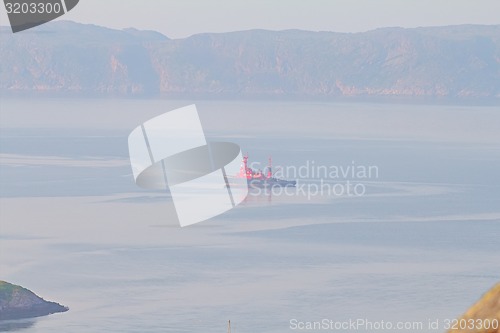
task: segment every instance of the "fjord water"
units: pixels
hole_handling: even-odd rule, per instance
[[[495,107],[343,103],[208,101],[196,102],[207,137],[213,141],[236,141],[253,160],[265,166],[271,154],[277,171],[289,166],[377,166],[377,176],[361,179],[323,179],[327,183],[345,184],[347,180],[362,184],[366,190],[363,196],[309,195],[305,192],[251,195],[245,203],[230,212],[197,225],[181,229],[170,217],[171,203],[163,193],[145,191],[134,185],[128,160],[127,137],[131,130],[149,118],[193,101],[137,100],[53,100],[1,100],[1,189],[0,271],[2,279],[28,287],[43,297],[71,307],[69,312],[36,319],[1,323],[0,330],[26,332],[224,332],[229,318],[234,332],[292,332],[290,321],[312,322],[326,319],[337,321],[364,319],[375,322],[423,322],[422,332],[443,332],[445,320],[457,317],[485,291],[500,279],[500,114]],[[309,173],[298,184],[319,184],[321,179]],[[439,329],[429,328],[428,321],[439,321]]]

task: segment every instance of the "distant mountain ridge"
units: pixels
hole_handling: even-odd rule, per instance
[[[172,40],[156,32],[131,29],[117,30],[65,21],[58,21],[15,35],[6,28],[0,29],[0,93],[4,95],[29,94],[70,94],[80,96],[169,96],[196,98],[308,98],[379,97],[470,99],[483,99],[500,100],[500,25],[487,26],[469,25],[407,29],[399,28],[384,28],[362,33],[313,32],[296,30],[278,31],[253,30],[218,34],[199,34],[183,39]]]

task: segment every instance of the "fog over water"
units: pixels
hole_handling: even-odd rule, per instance
[[[208,140],[237,142],[255,167],[264,169],[271,154],[275,171],[294,179],[303,187],[289,193],[251,193],[243,204],[219,217],[182,229],[172,217],[172,202],[163,192],[143,190],[134,184],[128,158],[127,138],[130,131],[146,120],[193,101],[30,99],[26,100],[2,100],[0,111],[0,265],[1,279],[27,287],[47,299],[69,306],[71,311],[42,318],[0,324],[0,331],[34,332],[224,332],[230,318],[234,332],[289,332],[294,319],[301,322],[357,320],[424,323],[421,332],[443,332],[445,319],[456,318],[500,278],[500,174],[500,113],[493,107],[473,107],[352,103],[199,101],[195,102]],[[336,178],[331,173],[318,175],[317,168],[330,170],[372,166],[378,171],[362,177],[348,173]],[[346,189],[348,183],[363,186],[363,195],[313,192],[323,185]],[[440,320],[439,330],[428,329],[428,320]],[[302,166],[303,174],[289,174]]]

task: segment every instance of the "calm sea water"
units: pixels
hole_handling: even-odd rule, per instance
[[[71,307],[69,312],[36,319],[0,323],[0,331],[43,332],[225,332],[229,318],[234,332],[295,332],[293,323],[329,320],[340,322],[362,319],[373,323],[422,322],[422,329],[412,329],[407,332],[443,332],[445,320],[457,317],[500,278],[500,114],[496,108],[447,106],[286,102],[196,101],[208,139],[214,141],[224,140],[238,143],[262,168],[271,154],[277,171],[308,166],[309,174],[299,177],[299,184],[338,184],[362,184],[365,191],[362,196],[311,194],[312,186],[305,192],[252,195],[233,211],[191,227],[181,228],[167,216],[172,204],[163,193],[145,191],[134,185],[128,160],[127,136],[133,128],[152,117],[193,101],[87,100],[2,100],[0,106],[0,218],[0,279],[25,286],[45,298]],[[339,168],[373,166],[379,171],[370,178],[335,178],[311,174],[312,165]],[[428,321],[439,321],[438,329],[428,328]],[[342,328],[316,331],[345,332]],[[374,331],[360,327],[359,332]]]

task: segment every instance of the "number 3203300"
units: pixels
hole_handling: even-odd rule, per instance
[[[62,13],[63,9],[60,3],[11,3],[7,2],[5,5],[8,14],[49,14],[56,13],[54,14]]]
[[[455,319],[451,320],[445,320],[445,330],[455,330],[459,329],[463,330],[468,329],[466,330],[488,329],[486,330],[492,329],[496,330],[500,327],[500,323],[498,319]]]

